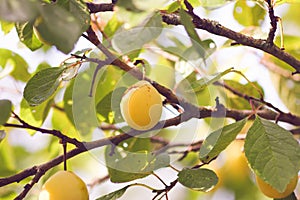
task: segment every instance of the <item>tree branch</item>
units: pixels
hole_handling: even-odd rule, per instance
[[[284,51],[272,42],[274,38],[274,34],[276,30],[275,19],[277,24],[277,18],[274,14],[274,12],[270,13],[272,27],[269,33],[268,39],[254,39],[254,38],[234,31],[221,25],[220,23],[208,19],[200,18],[199,16],[195,15],[192,16],[196,28],[208,31],[210,33],[224,37],[235,41],[240,44],[258,49],[270,54],[285,62],[290,65],[296,70],[294,73],[300,73],[300,61],[294,57],[290,54]],[[164,22],[171,25],[181,25],[180,18],[177,14],[173,13],[169,14],[161,10],[161,15]],[[98,4],[89,3],[88,5],[91,12],[92,13],[102,12],[107,11],[113,11],[113,9],[111,8],[105,9]],[[115,5],[111,4],[112,7]]]
[[[193,16],[193,20],[195,27],[200,29],[205,30],[213,34],[225,37],[233,40],[242,45],[252,47],[261,50],[274,56],[292,66],[296,70],[295,74],[300,72],[300,61],[298,60],[290,54],[282,50],[277,46],[272,43],[267,42],[267,40],[261,39],[254,39],[254,38],[234,31],[223,26],[218,22],[207,19],[200,18],[199,16]],[[168,14],[161,11],[163,21],[168,24],[176,25],[180,25],[180,17],[176,14]]]
[[[240,120],[253,114],[252,110],[245,110],[243,111],[226,109],[225,116],[219,115],[218,109],[211,109],[202,107],[196,112],[185,112],[173,118],[166,120],[161,121],[154,127],[150,130],[146,131],[138,131],[133,129],[125,134],[123,134],[90,142],[81,143],[84,145],[84,148],[78,147],[66,153],[66,159],[69,159],[84,152],[97,148],[102,147],[108,145],[112,145],[114,146],[132,137],[140,135],[146,133],[146,132],[178,125],[189,120],[193,118],[203,119],[209,117],[227,117],[235,119]],[[34,166],[18,173],[12,176],[4,178],[0,178],[0,187],[10,184],[14,182],[19,182],[27,177],[34,176],[31,182],[24,186],[24,190],[15,199],[19,200],[24,198],[33,186],[36,182],[37,183],[44,173],[63,162],[65,156],[61,155],[45,163],[38,166]],[[256,113],[265,119],[276,120],[277,116],[277,113],[266,110],[260,110]],[[292,116],[284,115],[280,117],[280,121],[290,121]],[[300,125],[300,118],[295,118],[291,124]],[[199,114],[194,115],[199,112]]]
[[[33,126],[29,124],[23,120],[16,114],[13,112],[14,119],[15,118],[22,124],[17,124],[5,123],[4,126],[7,127],[21,128],[25,129],[29,129],[33,130],[38,131],[45,134],[50,134],[59,138],[64,141],[72,144],[79,148],[85,148],[82,142],[79,141],[75,138],[71,138],[61,133],[60,131],[56,130],[51,130],[38,127]]]

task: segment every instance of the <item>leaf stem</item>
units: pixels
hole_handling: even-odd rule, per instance
[[[141,183],[134,183],[132,184],[131,184],[127,187],[137,186],[141,186],[146,188],[152,191],[153,191],[156,189],[148,185]]]

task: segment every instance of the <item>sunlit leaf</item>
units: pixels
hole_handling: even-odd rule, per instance
[[[188,35],[191,39],[192,47],[190,48],[195,49],[194,52],[195,52],[199,55],[196,57],[203,58],[205,57],[205,52],[204,48],[201,47],[201,42],[202,42],[197,32],[196,31],[195,26],[192,22],[192,19],[190,15],[182,8],[181,8],[179,12],[181,22],[185,29]]]
[[[73,114],[73,92],[74,84],[74,80],[71,80],[64,93],[63,101],[64,105],[64,109],[65,113],[67,116],[70,122],[75,126],[75,124]]]
[[[236,21],[237,20],[241,25],[248,26],[259,26],[263,21],[266,14],[266,10],[265,10],[260,6],[254,2],[251,2],[255,5],[251,6],[250,7],[249,2],[245,1],[237,1],[234,8],[234,12],[233,15]]]
[[[151,65],[153,66],[148,65],[150,69],[150,73],[149,73],[148,77],[164,86],[169,88],[173,88],[175,83],[175,75],[176,73],[174,67],[174,62],[171,61],[162,56],[159,56],[158,60],[156,65]],[[164,74],[164,76],[161,75]]]
[[[110,180],[115,183],[118,183],[127,182],[145,177],[151,174],[151,172],[149,171],[143,171],[143,170],[147,165],[147,157],[148,157],[146,152],[126,152],[126,155],[124,156],[121,155],[121,151],[117,150],[120,148],[114,148],[114,152],[112,154],[112,150],[110,146],[109,145],[106,149],[105,154],[105,159],[108,170],[110,176]]]
[[[220,79],[221,79],[221,77],[231,72],[232,70],[232,68],[230,68],[226,70],[221,72],[216,73],[216,74],[205,76],[191,83],[191,88],[193,89],[189,92],[198,92],[202,90],[210,84],[214,83],[215,82]]]
[[[243,91],[243,94],[257,98],[261,98],[261,96],[259,92],[260,91],[264,94],[263,88],[256,82],[246,83],[248,84],[242,84],[236,81],[232,80],[223,80],[226,85],[237,91]],[[246,98],[240,97],[238,96],[229,91],[226,91],[225,94],[228,98],[227,99],[227,103],[228,107],[236,109],[251,109],[251,107],[250,102],[245,99]]]
[[[119,198],[126,192],[127,188],[129,188],[130,185],[126,186],[118,190],[112,192],[96,199],[97,200],[115,200]]]
[[[242,120],[225,126],[209,134],[207,138],[204,141],[200,149],[199,156],[201,160],[201,161],[206,163],[213,159],[221,153],[231,142],[235,140],[236,137],[240,132],[244,126],[247,120],[246,118]]]
[[[258,176],[266,182],[270,184],[272,187],[280,192],[283,192],[290,181],[298,173],[300,166],[300,147],[298,143],[290,132],[284,129],[278,125],[270,121],[261,118],[257,116],[253,124],[249,130],[246,137],[245,144],[245,154],[251,167]]]
[[[118,20],[116,13],[115,15],[113,15],[111,19],[108,22],[104,28],[104,32],[105,34],[108,38],[112,38],[113,36],[116,32],[122,25],[123,24],[122,22]]]
[[[180,10],[181,4],[177,1],[175,1],[173,2],[166,7],[167,12],[170,13],[177,11],[179,8]]]
[[[0,101],[0,108],[1,112],[0,117],[0,125],[2,125],[7,122],[8,119],[10,118],[12,109],[12,104],[10,100],[3,99],[1,100]]]
[[[103,98],[101,100],[97,105],[96,109],[98,114],[100,114],[102,117],[103,121],[107,122],[108,123],[115,123],[115,117],[120,118],[121,118],[121,112],[119,107],[114,107],[114,105],[119,104],[124,93],[126,89],[125,87],[119,87],[121,88],[117,88],[109,93]]]
[[[128,30],[120,30],[116,33],[112,39],[112,44],[114,48],[115,49],[122,53],[131,53],[129,52],[140,50],[143,46],[144,44],[148,43],[159,36],[162,30],[162,20],[160,15],[156,14],[155,14],[149,18],[142,26],[133,28]]]
[[[147,12],[155,11],[155,10],[163,8],[168,1],[166,0],[146,0],[142,1],[136,0],[128,0],[126,1],[118,1],[116,5],[120,7],[122,7],[131,11],[134,12],[149,11]]]
[[[54,67],[52,68],[48,68],[40,71],[35,74],[27,83],[24,90],[24,97],[28,103],[32,106],[36,106],[42,103],[47,99],[52,96],[58,87],[61,81],[60,77],[64,70],[64,68],[58,67]]]
[[[3,34],[7,34],[14,28],[15,24],[11,22],[1,21],[0,22],[1,30],[5,33]]]
[[[6,49],[1,49],[0,47],[0,67],[2,67],[2,71],[0,71],[0,79],[1,77],[3,72],[6,71],[4,74],[9,74],[15,78],[16,79],[25,82],[30,78],[30,75],[27,70],[28,69],[28,65],[27,63],[21,56],[14,52],[10,50]]]
[[[12,175],[17,172],[17,162],[16,160],[17,158],[15,154],[16,154],[14,147],[8,142],[7,137],[3,139],[0,145],[0,164],[1,162],[0,172],[1,176],[5,177],[6,176]]]
[[[234,0],[198,0],[200,1],[200,5],[205,8],[210,9],[216,9],[226,5],[228,3],[232,1],[236,1]]]
[[[218,178],[217,176],[212,170],[199,168],[200,169],[184,169],[178,173],[178,181],[183,185],[191,189],[199,191],[207,192],[211,190],[218,182]]]
[[[23,23],[16,23],[16,29],[21,42],[25,44],[27,47],[33,51],[40,48],[43,44],[37,37],[34,33],[33,26],[33,22],[31,21]]]
[[[75,127],[69,120],[65,112],[62,111],[54,108],[52,118],[51,122],[52,122],[53,129],[60,130],[61,132],[69,137],[74,138],[79,138],[77,131]]]
[[[300,38],[299,36],[289,35],[283,35],[285,51],[289,53],[297,59],[300,59]],[[276,66],[277,66],[286,70],[290,70],[288,71],[293,72],[296,70],[293,67],[277,58],[272,56],[270,56],[267,54],[262,58],[268,62],[270,62],[276,64]],[[281,45],[280,37],[276,37],[274,43],[279,46]]]
[[[38,127],[41,126],[48,115],[48,113],[52,104],[53,104],[53,99],[46,100],[46,101],[38,105],[33,107],[29,105],[27,101],[24,99],[23,98],[21,102],[20,115],[21,119],[25,121],[31,125],[34,126]],[[26,130],[31,134],[32,134],[36,132],[37,131],[30,130]]]
[[[111,147],[107,146],[105,154],[106,165],[107,165],[111,181],[119,183],[126,182],[145,177],[151,174],[154,170],[169,166],[170,158],[168,154],[159,154],[157,155],[146,150],[144,150],[146,146],[141,146],[142,143],[138,141],[144,141],[146,140],[132,139],[130,143],[126,142],[122,142],[123,146],[128,146],[131,148],[123,148],[117,147],[116,149],[115,147],[113,153]],[[136,146],[133,150],[130,145]],[[126,143],[126,145],[123,144]]]
[[[299,113],[300,111],[300,82],[287,77],[285,77],[277,73],[273,72],[271,72],[271,74],[273,85],[278,93],[279,96],[282,101],[287,108],[288,108],[290,112],[295,113]]]

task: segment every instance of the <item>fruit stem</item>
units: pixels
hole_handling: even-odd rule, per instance
[[[62,139],[63,151],[63,165],[64,171],[67,171],[67,155],[66,157],[67,153],[67,144],[64,139]]]

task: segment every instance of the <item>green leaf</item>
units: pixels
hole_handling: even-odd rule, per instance
[[[295,113],[300,113],[300,104],[298,103],[300,100],[300,82],[287,77],[285,77],[275,72],[270,72],[271,76],[273,85],[275,88],[280,98],[284,104],[289,110],[290,112]],[[293,102],[295,103],[290,103]]]
[[[197,32],[196,33],[195,25],[193,24],[191,16],[182,8],[181,8],[179,12],[180,16],[180,20],[185,29],[187,33],[190,38],[192,45],[192,47],[190,47],[189,51],[196,53],[196,58],[203,58],[207,57],[204,55],[206,54],[205,50],[202,46],[202,41],[199,36]],[[191,53],[189,52],[185,54],[189,55]]]
[[[80,136],[77,131],[74,125],[69,121],[67,116],[65,112],[62,111],[57,109],[53,109],[53,113],[51,122],[52,124],[53,129],[58,130],[62,131],[61,132],[69,137],[78,139],[79,140],[81,139]]]
[[[0,67],[2,67],[2,71],[0,71],[0,78],[8,74],[10,74],[16,79],[25,82],[30,78],[30,75],[27,70],[28,69],[28,65],[27,63],[21,56],[14,52],[10,50],[6,49],[1,49],[0,47]]]
[[[228,2],[233,1],[235,0],[200,0],[200,5],[205,8],[210,9],[216,9],[226,5]]]
[[[0,130],[0,144],[1,142],[5,137],[6,135],[6,133],[4,130]]]
[[[27,101],[24,99],[23,98],[21,102],[20,115],[21,119],[22,119],[31,125],[34,126],[38,127],[42,125],[47,116],[52,104],[53,104],[53,99],[50,99],[38,105],[33,107],[29,105]],[[36,132],[36,131],[27,130],[28,132],[32,134]]]
[[[213,53],[216,49],[216,45],[214,41],[210,39],[206,39],[208,40],[204,40],[197,44],[194,42],[192,46],[188,47],[183,53],[181,57],[190,62],[199,60],[200,59],[206,58]]]
[[[72,124],[76,124],[74,123],[73,110],[73,95],[74,81],[71,81],[67,87],[64,93],[63,101],[64,103],[64,110],[68,118]]]
[[[188,1],[194,8],[197,7],[201,6],[201,0],[190,0]]]
[[[54,45],[61,51],[65,53],[69,53],[73,48],[78,39],[82,33],[81,29],[81,25],[77,19],[71,13],[59,6],[50,4],[45,4],[41,9],[40,15],[35,21],[34,26],[36,30],[37,35],[39,36],[40,40],[46,43]]]
[[[191,83],[191,88],[193,88],[188,91],[190,92],[198,92],[202,90],[208,86],[209,85],[219,80],[223,76],[231,72],[233,68],[230,68],[226,70],[222,72],[221,72],[211,75],[203,77],[200,79]]]
[[[236,137],[240,132],[244,126],[247,121],[247,118],[244,119],[239,121],[225,126],[209,134],[209,135],[204,141],[200,149],[199,156],[201,161],[205,163],[207,163],[213,159],[221,153],[231,142],[235,140]]]
[[[299,170],[300,166],[300,147],[298,143],[290,132],[284,129],[278,125],[270,121],[261,118],[257,116],[253,124],[249,130],[246,137],[245,144],[245,154],[251,167],[258,176],[263,180],[269,184],[275,189],[279,192],[283,192],[288,184],[292,178],[296,176]]]
[[[36,106],[42,103],[54,94],[54,93],[58,87],[61,81],[60,78],[64,70],[64,68],[58,67],[54,67],[52,68],[48,68],[40,71],[35,74],[28,82],[25,87],[24,92],[24,97],[28,103],[32,106]]]
[[[0,117],[0,125],[1,125],[5,124],[10,117],[11,115],[12,108],[12,104],[10,100],[9,100],[3,99],[5,100],[0,100],[0,108],[1,112]]]
[[[242,84],[236,81],[232,80],[223,80],[225,84],[229,86],[237,91],[243,91],[243,94],[254,97],[259,98],[261,98],[261,96],[257,89],[258,89],[264,94],[263,88],[256,82],[246,83],[248,84]],[[242,97],[232,94],[233,93],[229,91],[225,91],[225,95],[229,98],[227,98],[227,103],[228,107],[236,109],[242,109],[240,110],[247,109],[251,109],[251,105],[250,105],[249,101],[248,101]]]
[[[128,186],[126,186],[120,189],[115,191],[103,196],[96,199],[97,200],[115,200],[121,197],[126,191],[130,186],[129,184]]]
[[[156,13],[156,14],[152,15],[145,23],[138,27],[133,28],[128,30],[120,30],[116,33],[112,39],[112,42],[113,48],[120,52],[125,54],[140,50],[143,46],[145,44],[150,42],[159,36],[162,30],[162,20],[160,15]]]
[[[40,3],[35,1],[21,0],[0,0],[0,6],[1,4],[0,11],[0,19],[10,22],[24,22],[33,19],[37,14]]]
[[[125,1],[118,1],[116,5],[120,7],[122,7],[131,11],[132,12],[139,12],[137,13],[144,11],[150,12],[163,8],[168,1],[166,0],[146,0],[142,1],[138,0],[127,0]]]
[[[189,36],[192,40],[192,42],[201,43],[201,39],[200,39],[198,34],[195,29],[195,25],[193,24],[191,16],[182,8],[181,8],[179,12],[180,16],[180,18],[181,22]]]
[[[179,8],[180,10],[181,4],[177,1],[175,1],[173,2],[166,7],[166,9],[168,13],[172,13],[178,10]]]
[[[6,34],[7,34],[14,28],[15,24],[11,22],[1,21],[0,22],[1,28],[5,35]]]
[[[0,146],[0,162],[1,164],[0,173],[2,177],[8,176],[12,175],[18,171],[17,168],[17,160],[15,148],[17,147],[11,147],[13,146],[9,143],[8,139],[3,139]]]
[[[125,156],[120,153],[124,152],[119,148],[114,148],[114,149],[113,153],[110,146],[107,146],[105,153],[106,166],[107,166],[110,177],[110,180],[115,183],[120,183],[127,182],[138,179],[143,178],[151,174],[151,172],[149,171],[143,171],[143,169],[147,166],[148,160],[147,162],[148,155],[145,151],[143,152],[125,152]]]
[[[289,53],[297,59],[300,59],[300,38],[299,36],[291,35],[283,35],[285,51]],[[291,72],[295,71],[295,69],[288,64],[277,58],[272,56],[270,56],[267,54],[266,53],[263,59],[264,59],[266,63],[270,62],[272,64],[274,63],[275,65],[288,71]],[[274,43],[279,46],[281,45],[281,39],[279,35],[277,38],[276,36]],[[292,5],[291,7],[293,7]]]
[[[250,6],[249,3],[249,2],[240,0],[236,2],[233,15],[236,21],[237,20],[241,25],[246,26],[260,26],[263,21],[266,14],[266,9],[265,11],[262,7],[255,3],[254,6]]]
[[[29,49],[33,51],[40,48],[43,44],[37,37],[34,33],[33,26],[33,22],[31,21],[23,23],[16,23],[16,29],[21,42],[25,44]]]
[[[116,31],[122,26],[123,22],[119,21],[116,14],[114,14],[110,20],[108,22],[104,28],[104,30],[103,30],[105,34],[108,38],[112,38]]]
[[[56,3],[61,6],[66,10],[70,12],[76,19],[78,21],[81,26],[81,31],[84,32],[87,30],[90,24],[90,15],[87,7],[84,1],[80,0],[58,0]]]
[[[170,157],[168,153],[161,153],[163,154],[155,155],[156,156],[152,158],[152,159],[148,167],[149,172],[151,169],[152,171],[162,168],[168,167],[170,164]]]
[[[121,114],[120,107],[116,107],[113,105],[119,105],[119,103],[121,100],[123,95],[126,90],[126,88],[124,87],[120,87],[115,89],[109,93],[103,98],[101,100],[97,105],[96,109],[98,114],[100,114],[102,119],[102,121],[113,124],[114,122],[115,124],[115,117],[121,118]]]
[[[191,189],[199,191],[206,192],[210,191],[218,182],[218,178],[216,174],[212,170],[199,168],[200,169],[184,169],[178,173],[178,181],[183,185]]]
[[[154,65],[147,64],[145,69],[146,73],[147,71],[151,72],[147,75],[150,79],[154,80],[164,86],[169,88],[173,88],[175,84],[175,76],[176,72],[174,68],[175,63],[169,60],[163,56],[159,56],[157,59],[157,63]],[[164,74],[164,76],[161,75]],[[148,70],[147,68],[148,66]]]
[[[136,179],[143,178],[151,174],[154,170],[169,166],[170,158],[168,154],[161,154],[157,155],[146,150],[144,150],[147,145],[141,146],[141,144],[144,144],[145,139],[139,140],[141,139],[132,139],[130,143],[122,142],[123,146],[127,146],[123,144],[125,143],[131,148],[125,148],[125,149],[118,147],[114,148],[113,153],[110,146],[106,148],[105,156],[106,164],[108,168],[109,173],[111,181],[114,182],[119,183],[131,181]],[[148,139],[146,142],[150,142]]]

